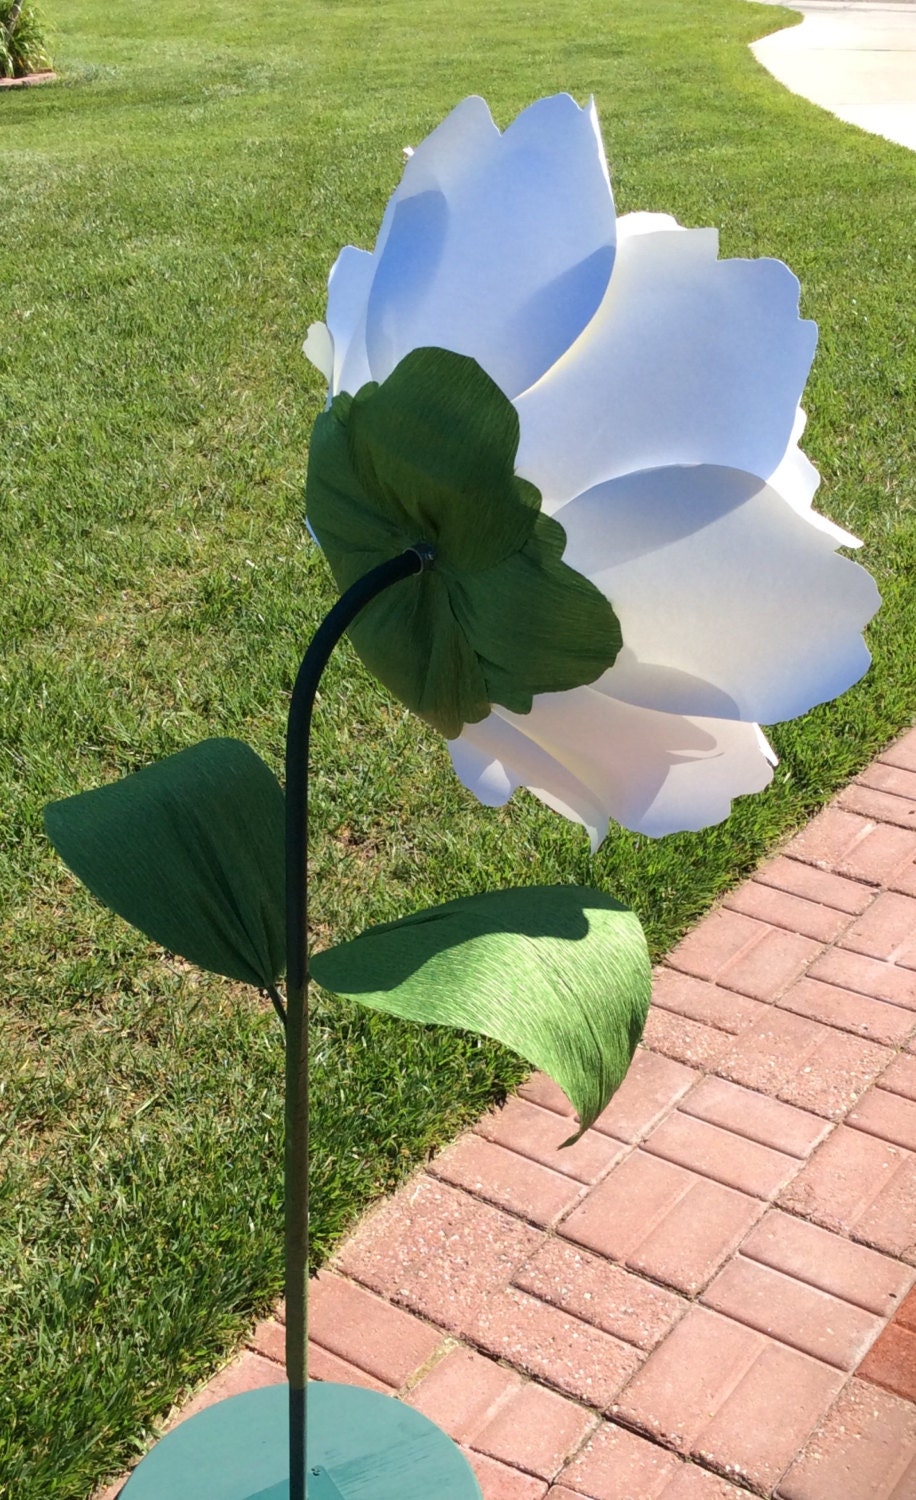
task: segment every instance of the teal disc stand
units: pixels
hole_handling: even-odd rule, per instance
[[[483,1500],[471,1466],[454,1442],[425,1416],[395,1398],[355,1386],[318,1382],[309,1385],[307,1411],[307,1500]],[[138,1465],[118,1500],[289,1500],[288,1391],[284,1383],[225,1399],[179,1425],[164,1437]]]

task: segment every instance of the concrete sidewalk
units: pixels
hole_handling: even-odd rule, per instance
[[[694,929],[657,970],[650,1022],[630,1074],[602,1118],[573,1149],[557,1151],[569,1131],[569,1105],[542,1074],[416,1174],[398,1194],[365,1218],[312,1287],[312,1375],[386,1390],[425,1411],[467,1450],[487,1500],[735,1500],[749,1493],[786,1500],[915,1500],[916,1484],[916,732],[914,728],[894,744],[806,828]],[[254,1330],[247,1349],[179,1415],[243,1389],[282,1380],[282,1310]]]
[[[849,123],[916,150],[916,4],[881,3],[877,0],[843,0],[839,3],[826,3],[822,0],[792,0],[790,8],[803,14],[803,24],[767,36],[751,46],[756,58],[786,87]]]

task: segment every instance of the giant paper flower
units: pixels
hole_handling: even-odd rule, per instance
[[[797,279],[778,260],[719,260],[715,230],[683,229],[663,213],[616,216],[595,111],[563,95],[533,104],[501,135],[481,98],[468,98],[411,154],[372,252],[344,248],[331,274],[327,322],[311,328],[305,350],[329,379],[329,410],[319,419],[309,473],[309,519],[342,587],[354,573],[422,536],[444,547],[437,593],[372,607],[355,640],[379,675],[448,734],[456,772],[484,803],[500,804],[520,785],[587,828],[596,847],[612,819],[650,836],[703,827],[727,816],[733,796],[765,787],[776,761],[759,726],[801,714],[850,687],[870,662],[860,633],[880,602],[869,573],[836,551],[857,541],[811,508],[818,475],[797,446],[803,425],[799,402],[816,344],[816,326],[799,317]],[[443,709],[429,708],[452,672],[466,675]]]

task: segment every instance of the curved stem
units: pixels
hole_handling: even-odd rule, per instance
[[[433,548],[420,542],[397,557],[368,572],[345,592],[320,625],[300,666],[290,702],[286,746],[286,923],[287,957],[285,1159],[286,1264],[286,1361],[289,1384],[290,1500],[306,1500],[305,1397],[307,1378],[308,1176],[308,1114],[307,793],[309,745],[312,710],[321,675],[337,642],[364,606],[388,587],[427,568],[433,561]]]
[[[285,1031],[287,1022],[285,1005],[282,996],[275,985],[269,985],[264,992],[268,995],[272,1003],[276,1013]]]

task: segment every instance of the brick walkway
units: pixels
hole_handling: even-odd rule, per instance
[[[487,1500],[734,1500],[751,1493],[786,1500],[916,1500],[916,728],[893,745],[800,834],[686,937],[658,970],[647,1033],[627,1080],[595,1127],[570,1151],[556,1151],[569,1129],[566,1099],[540,1074],[365,1219],[312,1286],[312,1374],[394,1393],[427,1413],[467,1449]],[[182,1414],[244,1388],[282,1380],[282,1324],[271,1318],[256,1329],[247,1348]]]

